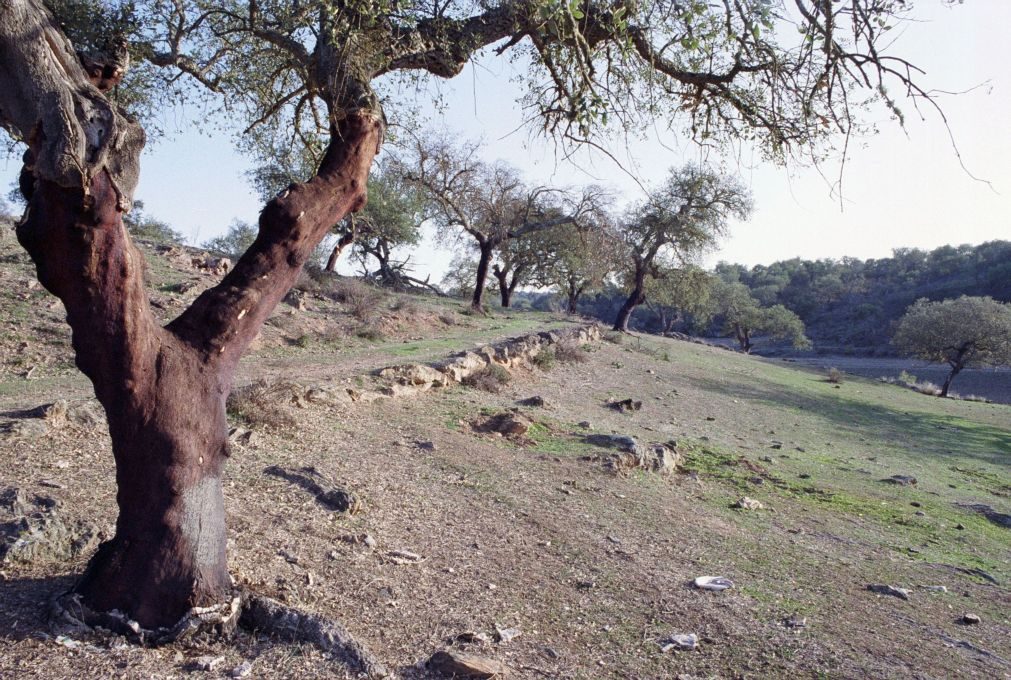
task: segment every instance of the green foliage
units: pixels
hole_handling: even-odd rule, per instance
[[[244,253],[254,241],[258,233],[257,228],[250,224],[239,220],[234,220],[225,234],[205,241],[203,247],[209,251],[236,259]]]
[[[181,233],[173,229],[165,222],[152,217],[143,212],[144,205],[142,201],[136,200],[132,210],[124,216],[123,222],[130,234],[136,238],[163,243],[182,244],[186,241]]]
[[[922,298],[912,305],[900,320],[893,338],[893,343],[906,354],[935,363],[946,363],[955,368],[1011,364],[1011,304],[998,302],[991,298],[962,296],[956,299],[932,302]]]
[[[501,391],[502,387],[511,381],[511,375],[508,370],[499,364],[489,363],[488,365],[464,378],[462,384],[469,387],[493,393],[497,393]]]
[[[539,369],[546,372],[551,370],[554,366],[556,362],[556,353],[554,347],[551,347],[540,350],[532,359],[532,363]]]
[[[798,316],[783,306],[761,307],[745,285],[740,283],[719,283],[713,297],[713,311],[722,321],[723,332],[734,335],[743,351],[750,351],[754,334],[765,334],[775,340],[789,340],[795,348],[802,349],[810,346],[810,342],[804,332],[804,325]]]

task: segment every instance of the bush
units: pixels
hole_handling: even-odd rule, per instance
[[[532,357],[532,363],[539,369],[543,371],[549,371],[554,367],[556,360],[556,347],[548,347],[543,349]]]
[[[554,351],[555,359],[563,363],[582,363],[588,360],[587,352],[586,348],[572,341],[563,341],[555,345]]]
[[[465,386],[483,390],[492,393],[497,393],[501,391],[502,387],[510,382],[511,378],[511,374],[503,366],[492,363],[470,375],[464,378],[462,382]]]
[[[606,332],[602,335],[602,339],[613,344],[622,344],[624,340],[624,334],[618,331],[611,330]]]
[[[347,305],[349,313],[358,320],[367,325],[371,324],[377,319],[379,306],[384,296],[379,290],[357,279],[340,277],[334,277],[323,285],[322,294],[337,302]]]
[[[227,412],[234,417],[238,418],[250,425],[276,429],[292,427],[296,424],[296,420],[283,406],[297,398],[301,390],[297,384],[286,381],[279,381],[273,384],[261,379],[251,384],[235,389],[229,396],[226,403]]]
[[[835,384],[841,384],[843,381],[843,373],[838,369],[834,367],[828,368],[827,378],[827,382]]]
[[[356,336],[362,339],[375,342],[382,341],[385,337],[381,330],[373,323],[365,323],[356,330]]]

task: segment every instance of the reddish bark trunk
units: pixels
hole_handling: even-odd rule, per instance
[[[344,249],[354,241],[354,234],[352,230],[342,235],[329,256],[325,267],[325,271],[330,272],[335,272],[336,268],[337,262]]]
[[[471,306],[475,311],[483,313],[483,296],[492,255],[494,248],[494,244],[489,241],[480,244],[480,255],[476,275],[475,288],[473,293]]]
[[[631,316],[636,307],[645,301],[645,271],[640,272],[637,267],[633,288],[629,296],[619,311],[612,329],[623,332],[628,330],[628,324]]]
[[[119,515],[114,538],[100,546],[76,589],[92,610],[119,610],[146,628],[170,627],[193,607],[217,604],[227,599],[231,588],[225,557],[226,532],[220,473],[228,453],[225,402],[238,360],[331,225],[364,204],[366,179],[382,135],[382,123],[371,113],[350,114],[333,133],[331,145],[316,177],[269,202],[261,214],[259,236],[221,284],[203,293],[187,311],[163,329],[153,320],[143,282],[143,259],[127,237],[114,188],[106,172],[92,178],[88,194],[39,179],[33,184],[27,220],[19,229],[19,238],[36,263],[40,282],[65,302],[78,365],[91,380],[108,417],[117,474]]]

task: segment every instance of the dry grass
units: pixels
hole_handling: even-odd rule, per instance
[[[280,429],[294,427],[297,421],[287,407],[303,391],[297,384],[283,380],[272,382],[261,379],[253,383],[236,389],[229,395],[226,406],[228,413],[234,417],[253,427]]]
[[[497,393],[501,391],[502,387],[510,382],[512,377],[508,370],[497,364],[489,364],[488,366],[464,378],[462,382],[465,386],[491,393]]]
[[[586,348],[574,341],[570,340],[564,340],[554,345],[554,351],[555,359],[562,363],[583,363],[589,360],[589,355]]]

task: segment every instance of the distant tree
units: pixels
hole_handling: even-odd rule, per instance
[[[893,344],[906,354],[931,362],[948,364],[951,369],[943,384],[940,396],[947,396],[953,378],[966,367],[1004,365],[1011,364],[1011,303],[1002,303],[987,297],[963,297],[935,302],[924,299],[917,300],[901,318],[893,338]]]
[[[471,307],[477,311],[483,311],[483,296],[495,251],[507,241],[576,221],[593,206],[594,192],[587,192],[577,198],[568,192],[545,186],[528,186],[521,180],[517,171],[503,163],[488,164],[479,159],[477,145],[455,145],[443,139],[416,143],[413,156],[399,172],[424,192],[430,207],[428,214],[435,222],[443,241],[458,241],[464,234],[473,239],[479,252]]]
[[[225,234],[209,239],[203,243],[202,247],[212,252],[232,258],[236,258],[240,256],[250,247],[257,237],[258,231],[256,227],[246,222],[235,219],[231,224]]]
[[[498,284],[500,303],[503,308],[510,308],[513,294],[518,287],[532,281],[535,270],[546,253],[544,239],[540,238],[545,232],[534,232],[517,238],[505,239],[496,249],[491,272]]]
[[[713,297],[713,311],[722,318],[724,332],[734,335],[742,351],[749,354],[753,347],[753,336],[760,333],[765,334],[776,340],[790,340],[795,348],[804,348],[810,346],[810,342],[805,335],[803,323],[798,316],[783,306],[761,307],[745,285],[740,283],[722,283],[716,287]]]
[[[426,281],[420,281],[410,276],[408,269],[408,259],[396,260],[397,251],[417,245],[421,238],[420,226],[424,218],[424,200],[416,188],[392,171],[385,171],[371,176],[368,187],[369,200],[365,208],[345,219],[339,228],[352,236],[354,257],[361,263],[366,275],[381,285],[399,290],[428,285]],[[370,271],[370,263],[373,259],[379,267],[374,271]],[[332,252],[328,261],[328,269],[336,258]]]
[[[533,276],[534,282],[543,287],[554,288],[565,297],[568,313],[575,314],[581,297],[586,293],[602,287],[606,279],[621,266],[618,245],[620,240],[608,215],[602,210],[597,210],[579,225],[564,225],[545,234],[539,240],[543,249]]]
[[[691,317],[697,322],[707,322],[712,313],[711,294],[715,283],[713,275],[696,266],[667,269],[659,268],[654,276],[648,277],[646,288],[646,306],[657,315],[662,333],[670,333],[676,324],[687,316]]]
[[[751,214],[752,204],[749,191],[735,178],[689,165],[672,171],[664,184],[650,192],[647,200],[628,215],[620,229],[627,260],[626,277],[630,292],[614,323],[614,330],[625,331],[634,308],[646,301],[646,282],[648,277],[657,275],[661,267],[671,268],[687,264],[700,253],[714,246],[718,238],[724,234],[731,218],[745,219]]]
[[[136,238],[163,243],[182,244],[186,241],[181,233],[173,229],[165,222],[144,213],[144,203],[138,199],[134,203],[134,209],[123,218],[123,222],[130,234]]]

